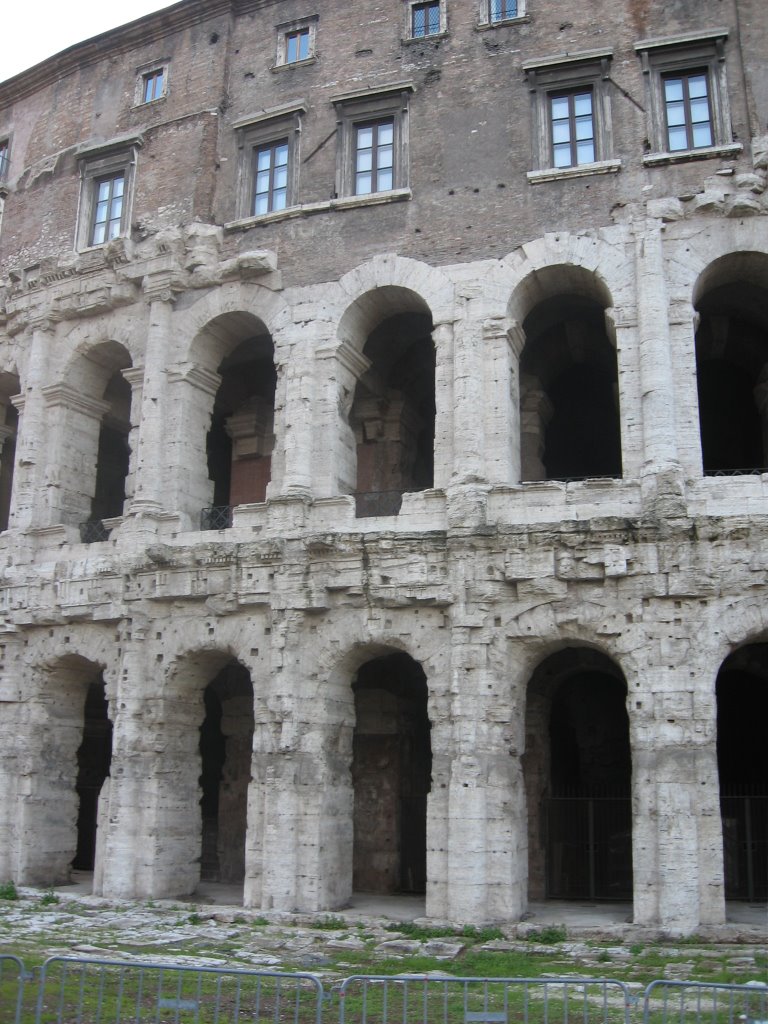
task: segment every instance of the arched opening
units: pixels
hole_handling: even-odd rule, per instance
[[[8,530],[13,484],[13,478],[18,427],[18,413],[11,400],[12,396],[19,395],[20,385],[18,376],[14,373],[2,372],[0,376],[0,531]]]
[[[74,869],[89,871],[94,870],[99,796],[104,780],[109,776],[112,750],[112,724],[108,716],[108,706],[103,675],[99,674],[98,678],[88,685],[85,701],[82,741],[77,753],[77,772],[76,789],[79,803],[77,822],[77,847],[72,863]]]
[[[762,472],[767,466],[768,432],[768,256],[756,253],[740,253],[719,259],[706,271],[697,285],[696,306],[700,318],[696,336],[696,355],[700,432],[704,473],[710,475]]]
[[[129,479],[132,389],[122,373],[131,366],[130,355],[120,343],[109,341],[96,345],[79,355],[70,366],[64,386],[51,388],[48,399],[54,411],[51,427],[64,438],[60,452],[60,496],[62,520],[79,523],[83,543],[105,540],[110,533],[103,520],[123,515]]]
[[[432,317],[426,305],[415,293],[390,285],[367,293],[344,316],[341,328],[353,335],[362,349],[363,361],[359,363],[348,420],[354,442],[354,489],[357,517],[395,515],[400,511],[403,493],[432,488],[434,480],[435,392],[435,351],[432,336]]]
[[[528,687],[524,765],[529,823],[529,898],[624,900],[632,898],[631,758],[625,680],[611,660],[595,650],[580,647],[563,649],[540,664],[533,674]]]
[[[22,809],[25,832],[24,863],[19,879],[30,885],[64,884],[70,881],[71,869],[94,870],[99,793],[110,770],[112,725],[109,717],[102,666],[78,655],[69,655],[44,670],[39,698],[32,708],[39,748],[27,778],[27,806]]]
[[[590,273],[575,267],[552,267],[538,273],[521,294],[525,340],[520,365],[521,476],[524,481],[597,477],[619,478],[622,474],[621,437],[618,392],[618,372],[615,346],[611,341],[606,311],[611,302],[606,290]]]
[[[228,883],[242,883],[245,876],[245,849],[248,787],[251,779],[251,761],[254,724],[253,689],[249,672],[238,661],[231,661],[207,685],[203,694],[205,715],[200,730],[199,748],[201,767],[200,779],[201,793],[200,804],[202,836],[201,840],[200,877],[202,881],[218,881]]]
[[[274,405],[276,382],[273,344],[270,336],[266,334],[243,340],[217,367],[222,380],[215,399],[210,429],[207,436],[208,475],[213,482],[213,506],[226,506],[265,501],[267,486],[271,477],[271,459],[274,441]]]
[[[116,371],[109,379],[102,397],[109,407],[102,418],[99,432],[97,458],[95,490],[91,506],[91,520],[97,521],[122,515],[126,492],[126,482],[129,471],[130,448],[129,443],[130,430],[131,388],[120,371]]]
[[[768,719],[768,643],[757,643],[740,648],[725,660],[718,674],[716,684],[717,708],[717,753],[723,834],[725,898],[732,900],[768,901],[768,773],[766,761],[766,723]]]
[[[375,658],[361,666],[352,684],[355,706],[352,770],[354,797],[353,890],[389,894],[398,892],[423,893],[426,889],[426,841],[427,801],[431,783],[431,763],[430,724],[427,711],[427,681],[422,667],[406,653],[394,653]]]

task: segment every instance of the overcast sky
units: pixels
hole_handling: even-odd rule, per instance
[[[172,5],[176,0],[124,0],[120,3],[106,3],[102,0],[0,0],[3,10],[0,19],[0,81],[7,79],[72,45],[149,13]]]

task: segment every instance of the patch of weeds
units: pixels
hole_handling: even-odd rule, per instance
[[[630,953],[634,956],[638,956],[642,954],[644,950],[644,946],[640,943],[636,943],[630,946]]]
[[[262,927],[270,924],[269,920],[262,916],[256,916],[250,923],[254,926]]]
[[[187,923],[195,925],[201,924],[203,919],[196,911],[187,916]]]
[[[425,940],[435,938],[455,936],[457,932],[451,926],[442,926],[427,927],[418,925],[413,922],[404,922],[394,923],[385,925],[385,931],[399,933],[414,939]]]
[[[14,882],[9,880],[7,883],[0,883],[0,899],[5,900],[19,900],[19,895]]]
[[[529,932],[526,937],[527,941],[545,944],[555,944],[563,942],[567,939],[567,932],[565,926],[559,925],[552,925],[541,929]]]
[[[349,927],[348,923],[342,918],[334,916],[327,916],[323,918],[316,919],[311,923],[310,927],[320,930],[343,930]]]
[[[53,890],[50,886],[39,899],[39,905],[44,906],[60,904],[60,898]]]
[[[610,954],[606,950],[602,950],[598,956],[598,962],[603,963],[608,963],[612,962],[612,958]]]
[[[461,929],[460,934],[461,937],[475,939],[481,942],[486,942],[498,939],[505,939],[504,933],[497,927],[488,926],[481,928],[472,925],[468,925]]]

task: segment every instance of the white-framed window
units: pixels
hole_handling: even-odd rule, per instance
[[[240,156],[237,213],[239,219],[264,216],[288,209],[298,204],[299,145],[302,115],[307,109],[303,100],[264,112],[238,122],[235,126]]]
[[[157,61],[138,67],[134,102],[136,106],[152,103],[167,96],[169,83],[170,61]]]
[[[526,0],[476,0],[478,15],[478,28],[489,28],[526,20]]]
[[[558,177],[618,171],[620,163],[613,155],[610,91],[607,86],[612,51],[588,51],[580,53],[556,56],[524,63],[532,100],[532,152],[534,168],[527,176],[532,183]]]
[[[277,40],[276,67],[286,67],[313,61],[316,56],[316,39],[318,16],[285,23],[277,26]]]
[[[0,182],[7,180],[9,174],[10,164],[10,137],[0,137]]]
[[[640,58],[646,82],[646,104],[648,123],[647,151],[643,161],[648,165],[737,153],[742,147],[732,138],[727,82],[725,49],[728,33],[727,29],[715,29],[681,36],[642,40],[634,45]]]
[[[409,40],[423,40],[444,35],[447,30],[447,15],[446,6],[447,0],[405,0],[404,8],[405,14],[404,39]]]
[[[81,178],[80,202],[76,239],[77,249],[84,249],[103,245],[115,239],[129,235],[132,201],[137,155],[143,141],[139,135],[131,138],[117,140],[91,148],[81,148],[78,154]]]
[[[352,94],[334,99],[337,115],[337,196],[367,196],[408,188],[408,118],[409,98],[413,88],[412,83],[404,83],[373,95],[369,92]]]

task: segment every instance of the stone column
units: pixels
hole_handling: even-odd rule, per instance
[[[165,458],[169,466],[177,467],[173,476],[175,509],[186,518],[187,528],[198,529],[202,507],[210,506],[213,496],[213,484],[208,473],[206,442],[215,396],[221,383],[220,375],[196,364],[184,363],[167,370],[168,390],[168,407],[174,411],[168,425]]]
[[[21,394],[11,399],[19,414],[15,472],[9,525],[17,530],[51,525],[45,493],[44,475],[48,461],[48,434],[46,430],[46,407],[42,392],[50,360],[50,349],[54,324],[50,319],[42,317],[30,323],[31,331],[28,359],[23,377]]]
[[[436,410],[434,448],[434,488],[445,489],[449,484],[453,467],[454,430],[453,323],[444,322],[434,325],[432,333],[433,342],[435,349],[435,398]]]
[[[144,292],[150,304],[143,379],[140,395],[140,415],[132,407],[131,420],[139,423],[138,443],[134,458],[135,474],[135,488],[130,510],[131,514],[142,512],[177,511],[178,476],[185,464],[172,461],[169,457],[168,438],[172,430],[168,394],[168,364],[171,351],[171,320],[175,294],[168,274],[159,274],[144,279]]]
[[[313,489],[314,445],[317,440],[313,430],[314,388],[313,367],[309,357],[309,340],[305,325],[291,323],[275,333],[274,339],[277,364],[277,380],[275,410],[275,434],[279,438],[278,449],[273,456],[273,477],[269,493],[307,497]]]
[[[483,360],[484,354],[482,322],[472,317],[472,303],[465,301],[463,305],[463,317],[454,324],[454,373],[453,384],[454,416],[454,450],[453,483],[460,484],[477,482],[486,480],[484,457],[486,438],[483,412],[486,402],[483,385]]]
[[[669,306],[665,273],[661,222],[648,218],[634,222],[636,272],[638,299],[638,326],[641,402],[644,450],[643,487],[644,502],[651,511],[667,516],[685,514],[682,476],[677,456],[675,395],[670,339]]]
[[[483,337],[483,353],[482,365],[484,376],[485,471],[490,482],[497,485],[508,485],[520,481],[519,394],[519,359],[525,339],[518,325],[501,318],[485,320],[482,325]]]
[[[49,448],[50,463],[46,474],[48,482],[47,497],[51,522],[78,524],[89,519],[96,487],[99,438],[102,420],[110,408],[110,403],[88,397],[68,384],[55,384],[42,389],[49,410],[48,421],[51,440]]]
[[[713,700],[698,712],[690,685],[690,666],[687,662],[684,669],[647,669],[644,692],[652,695],[629,713],[632,734],[634,923],[659,927],[672,934],[689,935],[702,925],[724,923],[725,915],[721,825],[716,750],[716,718]]]
[[[316,489],[318,497],[327,497],[342,494],[353,494],[356,487],[356,447],[354,433],[349,423],[349,417],[358,380],[372,365],[347,339],[320,347],[316,353],[318,364],[316,370],[320,386],[313,421]]]
[[[488,642],[474,644],[469,628],[453,627],[453,756],[450,773],[448,815],[448,917],[472,923],[519,919],[526,904],[527,838],[525,828],[525,793],[520,759],[523,737],[522,723],[515,722],[503,698],[507,680],[497,678],[488,661]]]
[[[141,424],[140,420],[143,405],[142,396],[144,377],[144,367],[141,363],[134,366],[121,370],[121,374],[131,388],[130,434],[128,439],[129,449],[129,469],[125,482],[126,508],[130,508],[135,495],[136,481],[136,471]]]

